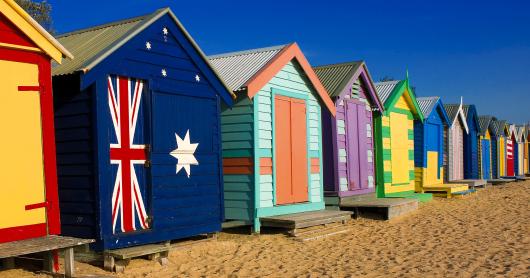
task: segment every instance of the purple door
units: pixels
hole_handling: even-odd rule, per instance
[[[365,104],[361,102],[352,100],[346,100],[346,123],[347,149],[347,166],[349,185],[349,191],[368,189],[368,167],[367,142],[367,133],[366,126],[371,120],[366,110]]]

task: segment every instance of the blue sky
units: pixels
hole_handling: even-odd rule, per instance
[[[341,0],[311,1],[276,0],[258,1],[205,0],[201,1],[153,0],[102,0],[81,1],[49,0],[53,7],[54,28],[60,33],[152,12],[158,8],[169,6],[196,40],[206,54],[212,54],[282,44],[297,41],[312,65],[318,65],[362,59],[366,62],[375,81],[385,76],[404,78],[406,68],[419,96],[439,95],[446,104],[458,102],[462,95],[465,102],[476,104],[479,114],[489,114],[517,123],[530,121],[530,1],[523,0],[489,1],[439,1],[373,0],[367,1]]]

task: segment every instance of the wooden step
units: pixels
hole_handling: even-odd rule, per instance
[[[329,224],[322,227],[315,227],[307,228],[299,230],[295,233],[291,234],[295,240],[304,242],[314,240],[316,240],[348,232],[352,229],[345,225],[338,223],[333,224]]]
[[[375,211],[383,214],[384,218],[387,220],[410,213],[411,212],[417,210],[419,201],[417,199],[401,198],[376,198],[375,196],[371,198],[361,199],[351,199],[342,201],[340,205],[341,209],[354,209],[356,217],[360,216],[369,211]]]
[[[266,227],[273,227],[291,229],[296,229],[309,227],[338,222],[343,222],[347,220],[351,219],[352,212],[346,211],[321,210],[317,211],[297,213],[266,217],[260,217],[261,226]]]
[[[470,187],[483,187],[487,185],[487,180],[481,179],[462,179],[464,180],[459,180],[449,181],[446,183],[453,184],[466,184]]]

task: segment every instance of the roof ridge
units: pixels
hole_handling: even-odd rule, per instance
[[[425,96],[423,97],[416,97],[417,100],[429,100],[440,99],[440,97],[438,96]]]
[[[343,66],[348,66],[357,64],[364,63],[364,60],[357,60],[355,61],[343,62],[330,64],[315,66],[312,67],[315,69],[323,69],[336,67]]]
[[[151,13],[146,14],[129,18],[115,21],[98,25],[93,26],[65,33],[58,35],[57,38],[61,38],[65,37],[79,34],[93,31],[110,27],[130,23],[137,21],[141,21],[155,14],[157,14],[164,10],[168,9],[167,7],[165,8],[159,9]]]
[[[216,59],[231,57],[240,56],[246,55],[254,53],[265,52],[274,50],[278,50],[282,49],[286,47],[291,44],[282,44],[284,45],[279,45],[252,49],[236,51],[229,52],[216,54],[212,55],[208,55],[207,57],[209,60]]]

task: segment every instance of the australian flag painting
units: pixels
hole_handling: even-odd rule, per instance
[[[115,176],[112,197],[112,225],[114,234],[121,232],[126,233],[149,228],[145,201],[146,195],[146,170],[144,166],[147,159],[144,125],[143,101],[144,81],[120,76],[108,76],[108,104],[114,132],[111,131],[110,150],[110,162],[112,166],[112,176]]]

